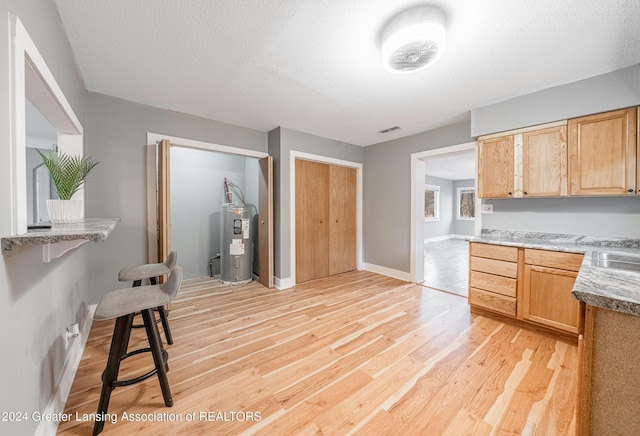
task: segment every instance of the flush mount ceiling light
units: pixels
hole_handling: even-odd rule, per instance
[[[382,53],[382,60],[384,68],[391,73],[402,74],[419,71],[434,63],[443,55],[445,48],[445,14],[441,9],[430,5],[421,5],[403,11],[391,18],[385,25],[381,33]]]

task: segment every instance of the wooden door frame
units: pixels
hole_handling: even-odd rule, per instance
[[[423,214],[424,206],[424,196],[422,190],[425,183],[425,164],[424,160],[431,157],[449,154],[469,150],[475,150],[476,156],[476,168],[475,185],[477,193],[477,169],[478,165],[477,144],[475,141],[411,154],[410,160],[411,164],[411,204],[410,227],[411,231],[410,240],[410,268],[409,277],[402,279],[407,279],[412,282],[420,282],[424,280],[424,218]],[[481,218],[481,200],[476,196],[476,216],[474,230],[475,236],[479,235],[482,227]]]
[[[157,238],[157,217],[156,174],[156,155],[155,151],[158,143],[163,140],[169,140],[171,145],[191,148],[208,151],[218,152],[261,159],[267,157],[268,153],[227,146],[219,144],[205,142],[151,132],[147,132],[147,168],[146,172],[147,178],[147,228],[148,250],[148,263],[154,263],[159,262]]]
[[[356,169],[356,266],[357,270],[363,270],[363,164],[358,162],[349,161],[292,150],[291,149],[289,157],[290,177],[290,267],[291,274],[290,275],[291,285],[296,285],[296,249],[295,245],[296,237],[296,230],[295,219],[296,215],[295,188],[296,173],[295,168],[295,160],[300,159],[347,167]]]

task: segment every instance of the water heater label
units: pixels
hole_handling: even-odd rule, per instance
[[[243,220],[238,219],[234,219],[233,224],[233,233],[234,235],[238,235],[242,233],[242,227],[243,223],[242,222]]]
[[[244,244],[241,239],[233,239],[231,244],[230,245],[230,255],[243,255],[244,253]]]
[[[242,229],[243,239],[249,239],[250,235],[249,233],[250,225],[250,220],[247,218],[243,218],[242,221]]]

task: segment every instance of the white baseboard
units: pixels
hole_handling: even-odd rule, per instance
[[[411,277],[410,273],[389,268],[377,265],[367,263],[363,263],[364,270],[383,275],[387,276],[401,280],[411,282]]]
[[[88,336],[90,332],[94,313],[96,309],[97,305],[89,305],[88,312],[80,328],[80,337],[72,340],[70,348],[54,391],[43,413],[55,415],[64,413],[65,405],[85,348]],[[35,436],[47,436],[56,434],[59,423],[53,420],[41,420],[35,432]]]
[[[282,279],[274,276],[274,285],[278,290],[282,290],[287,289],[293,287],[293,283],[291,277]]]
[[[465,235],[449,234],[451,235],[438,236],[440,237],[426,238],[424,239],[424,243],[435,242],[451,239],[463,239],[470,238],[473,236],[471,235]]]

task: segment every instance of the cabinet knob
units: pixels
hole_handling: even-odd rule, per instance
[[[265,224],[265,221],[263,220],[262,219],[261,224]]]
[[[634,189],[630,188],[628,190],[629,193],[633,193],[634,191]]]
[[[525,195],[529,195],[528,194],[526,191],[522,193]]]
[[[508,195],[511,196],[513,195],[512,192],[508,192]]]

